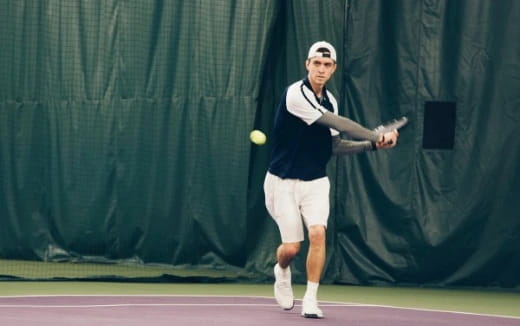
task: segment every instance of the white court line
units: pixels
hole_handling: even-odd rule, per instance
[[[253,303],[249,304],[233,303],[142,303],[121,303],[123,304],[73,305],[41,305],[11,304],[6,305],[0,304],[0,308],[86,308],[121,307],[154,306],[259,306],[278,307],[278,304],[267,304]],[[432,312],[456,314],[489,317],[512,319],[520,319],[520,317],[507,315],[477,313],[448,310],[408,307],[403,307],[387,305],[352,303],[329,301],[320,301],[320,307],[368,307],[409,310],[416,311]],[[47,298],[80,297],[115,297],[119,298],[128,297],[159,297],[163,298],[168,297],[201,297],[220,298],[269,299],[273,299],[272,297],[254,296],[213,295],[141,295],[137,294],[127,295],[76,295],[49,295],[5,296],[0,296],[0,299],[17,298]],[[295,304],[295,307],[300,307],[302,304]]]
[[[459,311],[450,310],[432,309],[424,308],[404,307],[384,305],[375,305],[367,304],[365,305],[360,305],[357,307],[368,307],[385,308],[394,309],[409,310],[429,312],[450,313],[454,314],[469,315],[487,317],[492,317],[512,319],[518,319],[520,320],[519,316],[504,315],[494,314],[476,313]]]

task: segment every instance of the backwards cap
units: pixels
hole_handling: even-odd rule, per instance
[[[308,59],[310,59],[314,57],[325,57],[330,58],[336,62],[337,61],[336,52],[333,46],[329,43],[325,41],[321,41],[314,43],[310,48],[308,54]]]

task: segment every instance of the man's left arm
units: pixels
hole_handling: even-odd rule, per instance
[[[332,151],[334,155],[347,155],[359,153],[361,152],[372,151],[377,149],[376,143],[369,141],[356,141],[341,139],[339,135],[335,136],[332,136]]]

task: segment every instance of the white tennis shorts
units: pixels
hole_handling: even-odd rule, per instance
[[[314,225],[320,225],[327,226],[330,208],[329,199],[330,183],[328,177],[307,181],[296,179],[282,179],[268,172],[267,172],[264,183],[265,202],[268,212],[278,225],[283,243],[287,243],[300,242],[304,240],[304,223],[307,228]]]

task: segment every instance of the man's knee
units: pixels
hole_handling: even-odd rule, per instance
[[[301,245],[299,242],[294,242],[296,243],[284,243],[282,246],[283,250],[283,254],[287,256],[292,258],[293,257],[299,252]]]
[[[326,234],[326,230],[325,226],[321,225],[316,225],[309,227],[308,235],[309,237],[309,241],[311,245],[324,245],[325,243]]]

